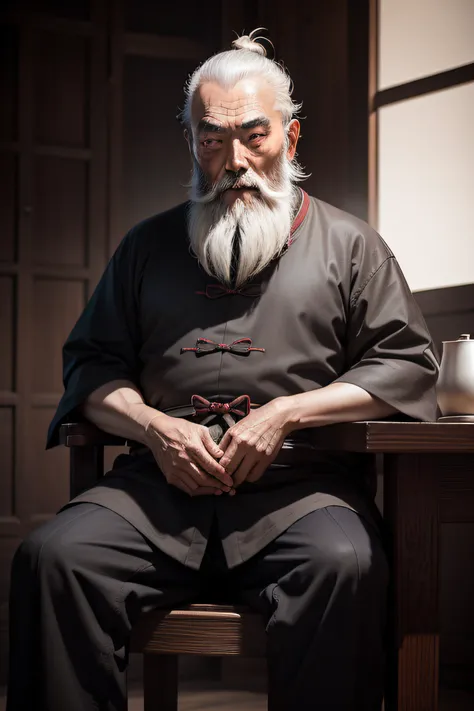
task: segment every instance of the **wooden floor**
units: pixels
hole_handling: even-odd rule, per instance
[[[225,689],[218,683],[206,682],[206,688],[202,688],[199,684],[186,685],[180,692],[179,701],[179,711],[266,711],[267,706],[265,694],[247,691]],[[474,693],[454,691],[445,691],[441,692],[439,711],[474,711]],[[129,696],[129,711],[143,711],[143,701],[139,690],[132,690]],[[5,698],[3,694],[0,698],[0,711],[5,711]],[[159,703],[156,710],[159,711]]]
[[[223,689],[218,683],[211,689],[212,684],[208,683],[205,689],[200,689],[196,685],[181,690],[179,698],[179,711],[266,711],[267,707],[266,695],[262,693]],[[443,690],[440,697],[439,711],[474,711],[474,694],[455,690],[449,691]],[[131,691],[129,705],[129,711],[143,711],[142,697],[139,693]]]
[[[181,690],[179,696],[179,711],[266,711],[267,707],[266,694],[247,691],[238,691],[222,689],[218,683],[212,688],[208,688],[212,684],[207,684],[205,689],[196,688],[196,684],[190,688]],[[132,691],[129,697],[129,711],[143,711],[142,696]],[[156,710],[159,711],[159,705]]]

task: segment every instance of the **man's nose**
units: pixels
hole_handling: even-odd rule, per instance
[[[225,167],[227,171],[238,172],[247,170],[249,166],[244,154],[244,148],[239,140],[237,139],[231,141],[229,148]]]

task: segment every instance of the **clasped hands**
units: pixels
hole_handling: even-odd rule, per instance
[[[215,443],[206,427],[183,419],[160,415],[152,420],[146,430],[147,443],[167,481],[191,496],[208,495],[235,494],[237,487],[245,481],[256,482],[275,459],[291,429],[288,398],[277,398],[249,413],[226,431],[219,445]]]

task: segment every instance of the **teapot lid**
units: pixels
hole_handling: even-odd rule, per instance
[[[472,342],[474,341],[472,340],[470,334],[465,333],[460,335],[458,339],[454,341],[444,341],[441,343],[457,343],[465,341]]]

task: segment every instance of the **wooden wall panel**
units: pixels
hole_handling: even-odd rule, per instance
[[[189,182],[191,171],[191,161],[187,145],[183,136],[183,130],[176,119],[178,108],[183,106],[183,87],[187,77],[197,64],[197,60],[165,60],[134,56],[126,58],[124,73],[123,173],[124,224],[127,229],[146,217],[165,210],[187,199],[185,184]]]
[[[427,317],[427,323],[433,338],[438,345],[440,358],[442,354],[442,341],[455,340],[463,333],[470,333],[474,338],[474,303],[471,311],[461,311],[457,313],[449,314],[443,314],[436,316]]]
[[[14,490],[13,486],[14,476],[14,451],[13,447],[14,439],[13,435],[14,431],[14,415],[13,408],[9,407],[0,407],[0,454],[2,473],[0,480],[0,523],[2,517],[9,517],[13,515],[14,511]]]
[[[268,29],[268,35],[275,45],[277,59],[283,61],[294,82],[294,100],[304,103],[301,115],[301,136],[298,148],[299,159],[311,175],[304,185],[311,194],[342,208],[348,205],[349,155],[348,137],[349,133],[349,100],[348,27],[347,0],[333,0],[329,2],[300,3],[295,12],[288,12],[287,0],[259,0],[258,5],[259,9],[258,24]]]
[[[18,199],[17,193],[18,189],[17,171],[18,167],[17,155],[13,152],[4,152],[0,154],[0,262],[13,262],[15,258],[16,218]]]
[[[17,297],[19,281],[18,260],[20,250],[19,237],[20,176],[21,150],[21,109],[25,93],[20,90],[20,46],[24,55],[27,44],[18,26],[10,20],[4,23],[0,13],[0,339],[0,684],[5,682],[5,670],[7,639],[7,605],[9,578],[9,565],[13,552],[20,541],[23,532],[17,512],[18,472],[18,394],[13,391],[18,370],[18,318]]]
[[[45,452],[45,433],[55,411],[55,407],[35,407],[29,412],[28,423],[29,440],[26,461],[26,466],[29,473],[29,488],[25,503],[25,509],[28,515],[30,525],[40,523],[45,519],[55,514],[60,507],[69,500],[69,477],[68,473],[69,453],[65,447],[58,447]]]
[[[18,29],[10,24],[0,25],[0,95],[2,99],[0,114],[0,140],[5,141],[13,141],[17,139],[18,95]]]
[[[124,4],[125,11],[124,16],[125,29],[130,32],[149,33],[161,36],[184,37],[210,43],[217,48],[220,42],[220,32],[222,12],[222,0],[207,0],[204,11],[202,4],[193,0],[181,0],[175,3],[167,3],[165,13],[159,3],[155,3],[148,0],[126,0]],[[236,28],[237,32],[243,28]]]
[[[86,20],[90,19],[90,7],[94,0],[34,0],[36,11],[40,11],[56,17],[81,20]]]
[[[463,333],[470,333],[474,335],[474,283],[457,286],[416,292],[415,298],[422,311],[431,334],[441,357],[443,340],[455,340]]]
[[[60,35],[52,32],[43,32],[37,36],[37,59],[34,76],[36,105],[35,120],[35,137],[37,141],[47,144],[59,144],[65,146],[86,147],[89,142],[89,136],[87,116],[88,110],[90,42],[85,37]]]
[[[51,517],[68,497],[68,453],[62,447],[45,453],[46,431],[62,392],[62,345],[105,265],[107,229],[107,133],[109,80],[108,47],[108,12],[113,3],[101,0],[17,0],[3,4],[0,26],[0,325],[1,331],[0,372],[0,684],[5,683],[6,621],[9,563],[18,544],[31,528]]]
[[[14,278],[9,276],[0,276],[0,331],[2,344],[0,348],[0,391],[12,391],[14,388],[14,365],[15,339],[14,319],[15,317],[14,309],[15,300],[14,289],[15,285]]]
[[[35,167],[35,206],[34,221],[35,237],[32,247],[34,264],[85,266],[87,259],[87,242],[88,220],[87,202],[88,164],[81,160],[48,156],[37,156]]]
[[[34,393],[54,393],[59,395],[62,391],[62,346],[77,319],[85,305],[85,287],[83,282],[70,280],[59,280],[37,278],[34,283],[33,290],[33,309],[31,330],[32,334],[32,345],[35,356],[32,366],[32,389]],[[44,436],[47,430],[43,430]]]

